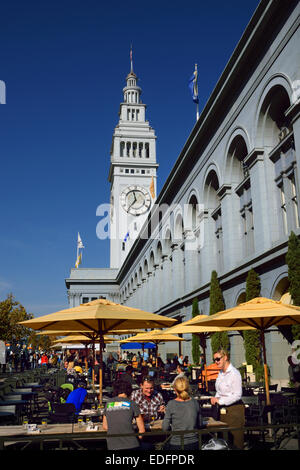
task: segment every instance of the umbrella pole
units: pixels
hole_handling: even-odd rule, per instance
[[[94,371],[95,367],[95,342],[93,338],[92,347],[92,385],[94,389],[95,381],[95,369]]]
[[[101,407],[102,405],[102,401],[103,395],[102,391],[103,377],[103,340],[104,342],[102,331],[99,336],[100,336],[100,348],[99,346],[100,352],[100,357],[99,380],[99,401]]]
[[[85,367],[87,373],[88,370],[88,364],[87,360],[88,352],[88,346],[86,343],[85,348],[85,359],[84,363],[85,361]]]
[[[204,366],[205,378],[206,391],[208,391],[208,387],[207,372],[207,367],[205,362]]]
[[[203,350],[203,361],[205,365],[206,363],[206,338],[205,334],[200,333],[199,335],[200,337],[200,344]]]
[[[264,332],[265,331],[261,330],[261,340],[263,352],[264,370],[265,383],[266,393],[266,403],[269,407],[270,403],[269,382],[268,377],[268,371],[266,358],[266,354],[265,339]]]

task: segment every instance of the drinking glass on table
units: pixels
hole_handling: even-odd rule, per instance
[[[46,430],[47,428],[47,419],[45,418],[43,418],[41,422],[41,426],[42,430]]]
[[[25,415],[23,418],[23,428],[26,429],[27,429],[28,425],[29,422],[27,417]]]

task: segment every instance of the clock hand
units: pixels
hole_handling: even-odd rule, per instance
[[[134,200],[133,201],[128,208],[129,209],[132,207],[137,200],[136,197],[135,193],[133,190]]]

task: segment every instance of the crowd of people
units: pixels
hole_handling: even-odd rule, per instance
[[[189,379],[190,365],[188,357],[174,355],[173,359],[167,359],[164,364],[159,354],[156,358],[153,354],[129,353],[118,354],[105,354],[103,366],[103,377],[107,379],[113,387],[113,393],[105,405],[103,420],[103,429],[108,431],[107,444],[109,450],[149,449],[153,445],[147,441],[145,429],[158,419],[162,420],[162,430],[167,431],[184,431],[184,450],[198,449],[198,434],[192,431],[204,427],[199,402],[191,395]],[[229,433],[233,448],[243,449],[244,443],[245,407],[242,398],[242,378],[240,372],[231,364],[229,352],[220,348],[213,355],[213,362],[217,371],[215,383],[215,394],[210,399],[211,405],[217,405],[221,414],[219,419],[232,428],[237,428]],[[66,370],[68,376],[81,375],[91,376],[99,367],[99,358],[92,360],[91,356],[80,356],[78,351],[74,354],[68,353],[64,356],[55,353],[38,355],[21,367],[54,367],[58,367]],[[68,397],[68,402],[74,402],[78,413],[88,394],[81,382]],[[289,370],[291,381],[299,389],[300,378],[299,371],[299,365],[289,358]],[[166,445],[168,449],[182,449],[181,436],[172,434]],[[133,436],[108,437],[112,434],[127,434],[137,430],[141,434],[137,437]],[[162,380],[156,381],[155,378],[169,376],[169,383],[165,385]],[[173,395],[168,395],[167,401],[164,389],[173,389]],[[16,371],[18,367],[18,361],[14,358]],[[97,375],[93,377],[97,381]]]
[[[185,362],[183,357],[176,357],[164,364],[159,361],[155,360],[155,366],[160,363],[159,370],[177,373],[170,385],[174,392],[173,397],[166,403],[163,396],[164,385],[160,384],[157,390],[157,384],[151,374],[154,363],[149,356],[147,364],[142,358],[140,363],[139,374],[135,375],[136,368],[131,365],[136,363],[137,358],[133,356],[125,371],[113,385],[114,392],[113,397],[106,403],[103,424],[104,429],[110,434],[130,433],[134,431],[133,419],[140,434],[145,432],[145,426],[158,419],[162,419],[162,430],[167,431],[191,431],[203,428],[203,421],[199,402],[191,395],[188,376],[188,360]],[[211,399],[212,406],[218,404],[223,410],[222,421],[233,427],[244,426],[245,420],[244,405],[241,400],[242,394],[242,379],[240,373],[230,362],[229,352],[221,349],[214,354],[214,363],[220,370],[216,383],[216,393]],[[145,434],[138,439],[129,437],[107,437],[107,444],[109,450],[148,449],[150,445]],[[198,449],[198,434],[194,432],[184,432],[184,450]],[[230,433],[232,448],[243,449],[243,431],[236,430]],[[175,450],[182,448],[181,436],[172,434],[165,446],[166,449]],[[133,384],[139,384],[138,388],[132,390]]]
[[[38,367],[46,366],[47,368],[54,367],[60,367],[60,363],[62,359],[62,355],[54,352],[48,353],[37,351],[25,347],[14,350],[7,348],[6,353],[6,359],[4,364],[2,364],[2,372],[22,372],[26,370],[30,370],[34,369]]]

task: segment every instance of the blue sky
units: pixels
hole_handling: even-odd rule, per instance
[[[10,292],[35,316],[52,312],[67,307],[65,280],[76,260],[77,235],[79,231],[85,247],[82,267],[109,267],[109,242],[99,240],[96,235],[97,218],[96,211],[99,204],[108,203],[110,189],[108,179],[110,152],[113,131],[118,121],[118,113],[126,76],[130,70],[129,51],[132,42],[134,66],[142,91],[142,99],[147,105],[147,118],[157,134],[158,192],[161,188],[195,123],[195,107],[188,88],[188,81],[194,69],[194,63],[198,63],[200,112],[208,99],[259,2],[258,0],[217,0],[210,2],[191,0],[185,3],[181,0],[142,2],[136,0],[108,2],[96,0],[51,0],[11,0],[0,5],[0,79],[6,84],[6,104],[0,104],[0,151],[1,173],[0,196],[0,301]]]

